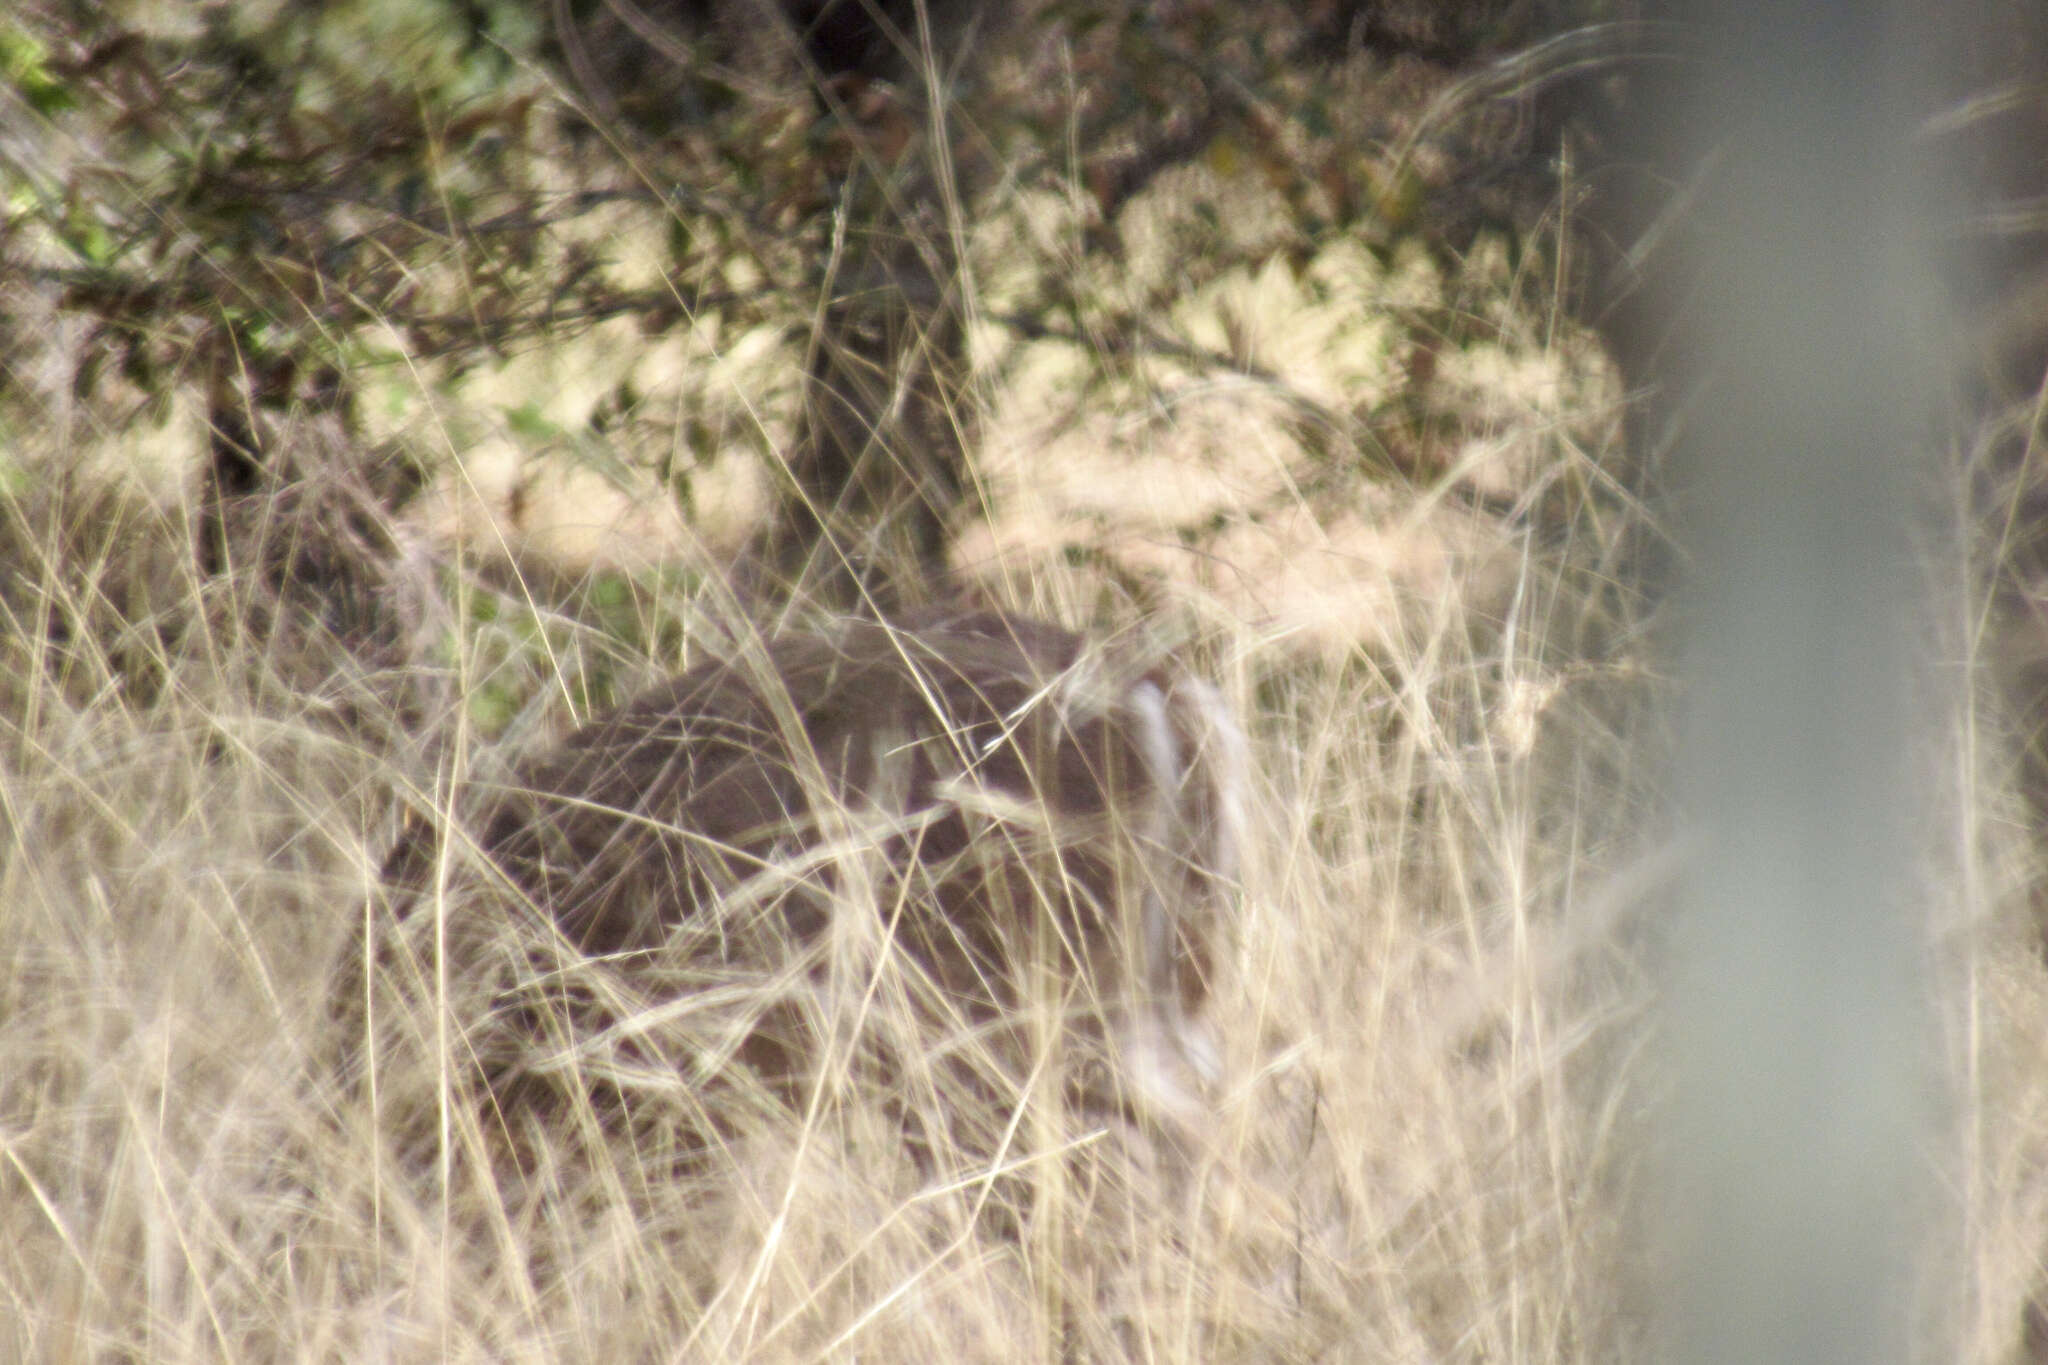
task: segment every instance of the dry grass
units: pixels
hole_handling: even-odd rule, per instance
[[[1235,952],[1208,1013],[1228,1059],[1213,1129],[1190,1148],[1087,1111],[975,1087],[956,1058],[878,1082],[857,1049],[794,1107],[763,1091],[698,1085],[687,1068],[633,1077],[625,1120],[611,1091],[555,1087],[551,1109],[497,1113],[478,1092],[473,1053],[504,1037],[499,986],[532,971],[516,916],[455,894],[444,905],[451,968],[412,1016],[386,1020],[374,1093],[340,1085],[328,1005],[399,804],[435,806],[494,753],[455,733],[436,756],[320,701],[362,669],[359,653],[313,630],[257,571],[206,580],[179,553],[181,518],[128,496],[40,491],[10,500],[4,882],[0,1012],[7,1352],[20,1359],[1605,1358],[1632,1339],[1619,1237],[1634,1187],[1641,985],[1615,931],[1640,897],[1603,891],[1655,757],[1632,718],[1657,690],[1646,678],[1560,672],[1548,639],[1475,630],[1453,594],[1417,625],[1410,656],[1307,663],[1252,631],[1212,632],[1197,649],[1251,721],[1258,761],[1257,836]],[[610,1008],[649,1038],[690,1037],[692,996],[653,989]],[[234,625],[261,591],[282,604],[265,632]],[[1524,602],[1556,592],[1556,568],[1530,564]],[[915,1029],[877,1009],[862,1026],[883,1038]],[[906,1109],[931,1138],[906,1150]]]
[[[495,1110],[477,1082],[476,1052],[505,1044],[504,989],[561,995],[561,977],[536,982],[521,917],[455,889],[443,905],[450,969],[406,1014],[386,1017],[374,1094],[340,1084],[329,1007],[400,807],[446,808],[452,787],[505,758],[458,724],[434,747],[367,710],[384,691],[356,643],[320,633],[256,567],[209,579],[192,570],[183,515],[121,488],[88,494],[47,484],[8,498],[0,903],[0,1274],[6,1355],[22,1360],[1101,1359],[1613,1360],[1641,1350],[1651,1288],[1633,1238],[1653,1196],[1641,1137],[1655,1087],[1642,952],[1665,870],[1655,830],[1665,690],[1632,644],[1591,662],[1585,640],[1632,641],[1640,628],[1583,586],[1612,552],[1588,514],[1522,559],[1505,628],[1451,589],[1410,615],[1400,650],[1303,659],[1282,635],[1212,626],[1189,648],[1248,717],[1257,767],[1254,850],[1234,953],[1207,1013],[1227,1059],[1213,1124],[1198,1144],[970,1078],[1002,1068],[940,1058],[878,1077],[874,1056],[913,1057],[918,1021],[870,1010],[864,1037],[797,1099],[643,1066],[624,1088],[553,1085],[547,1107]],[[2038,1067],[2048,983],[2019,930],[1992,917],[2026,872],[1999,823],[1993,751],[1963,746],[1973,800],[1947,914],[1959,1144],[1932,1148],[1956,1181],[1966,1275],[1929,1289],[1930,1359],[2009,1360],[2047,1226],[2048,1088]],[[610,1019],[680,1057],[754,1006],[599,977]],[[668,612],[715,623],[726,606],[676,587]],[[456,686],[491,656],[480,648],[456,657]],[[248,600],[265,592],[280,608],[252,629]]]

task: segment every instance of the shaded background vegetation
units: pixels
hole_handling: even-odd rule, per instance
[[[354,439],[368,371],[406,362],[446,377],[622,316],[651,332],[685,326],[776,327],[807,337],[798,428],[763,456],[773,468],[781,508],[765,548],[775,587],[890,598],[927,593],[949,533],[974,512],[965,461],[974,422],[957,255],[991,196],[1040,190],[1069,199],[1087,250],[1117,253],[1117,216],[1155,180],[1193,167],[1256,168],[1288,205],[1281,241],[1236,239],[1218,223],[1177,246],[1189,275],[1214,279],[1291,241],[1302,260],[1330,233],[1353,234],[1384,254],[1411,240],[1452,258],[1488,230],[1537,259],[1555,247],[1566,112],[1626,48],[1629,31],[1609,24],[1552,41],[1568,15],[1526,3],[1390,6],[752,4],[208,5],[170,17],[96,6],[34,5],[10,21],[6,42],[16,98],[60,135],[17,137],[8,155],[14,190],[0,248],[14,264],[12,388],[21,389],[32,337],[51,318],[77,319],[73,344],[28,386],[45,406],[57,386],[113,424],[159,421],[172,393],[203,400],[212,496],[246,494],[267,476],[280,418],[328,413]],[[1146,299],[1109,312],[1053,271],[988,322],[1027,334],[1062,333],[1120,353],[1164,345]],[[687,500],[690,459],[715,437],[684,429],[655,471]],[[1460,325],[1447,316],[1414,341],[1420,371]],[[623,390],[602,407],[599,422],[644,419]],[[388,471],[380,488],[392,500],[410,491],[407,472]],[[1390,449],[1394,472],[1424,456]]]

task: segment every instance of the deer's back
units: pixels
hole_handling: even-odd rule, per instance
[[[752,928],[802,941],[820,932],[846,890],[848,859],[868,857],[878,911],[904,906],[902,940],[950,978],[988,982],[1043,907],[1077,969],[1145,951],[1132,916],[1149,913],[1175,942],[1151,948],[1178,961],[1182,994],[1196,994],[1208,949],[1189,916],[1230,874],[1224,791],[1201,729],[1215,719],[1212,692],[1192,711],[1170,676],[1090,652],[1082,638],[1040,622],[976,614],[897,628],[862,622],[767,642],[755,656],[698,667],[590,724],[521,770],[482,828],[484,850],[588,951],[611,952],[652,946],[678,925]]]

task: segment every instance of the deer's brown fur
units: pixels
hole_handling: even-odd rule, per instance
[[[925,616],[897,626],[855,621],[762,642],[733,660],[697,667],[587,725],[523,766],[485,805],[475,840],[491,864],[582,950],[630,965],[670,954],[753,956],[811,951],[845,914],[861,915],[958,1019],[989,1021],[1032,999],[1032,981],[1056,980],[1064,1012],[1115,1043],[1132,1089],[1186,1102],[1186,1077],[1205,1069],[1189,1020],[1206,995],[1237,874],[1243,742],[1214,689],[1196,679],[1032,619],[977,613]]]

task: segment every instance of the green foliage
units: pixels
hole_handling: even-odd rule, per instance
[[[663,44],[651,45],[597,0],[542,7],[470,0],[197,6],[168,19],[62,0],[33,0],[0,34],[0,70],[38,116],[0,232],[0,250],[67,328],[69,394],[107,431],[198,411],[229,447],[260,446],[264,421],[313,410],[378,439],[431,429],[434,455],[504,434],[528,457],[579,464],[620,488],[666,485],[689,517],[720,503],[692,481],[740,448],[786,463],[806,446],[800,419],[825,374],[804,355],[748,389],[741,417],[672,388],[652,402],[630,363],[570,403],[534,391],[479,393],[523,357],[556,355],[599,322],[631,318],[647,336],[688,333],[690,362],[772,336],[780,354],[827,351],[831,314],[890,289],[894,254],[937,263],[930,289],[869,330],[893,337],[944,334],[932,312],[965,306],[979,328],[970,376],[929,426],[969,430],[1020,340],[1063,339],[1077,352],[1076,390],[1144,396],[1166,374],[1256,373],[1255,348],[1229,333],[1195,336],[1173,300],[1281,261],[1303,266],[1337,238],[1365,242],[1389,265],[1422,246],[1439,261],[1464,252],[1480,229],[1442,214],[1456,118],[1416,129],[1416,98],[1376,104],[1360,78],[1374,63],[1335,16],[1316,7],[1051,0],[933,56],[949,85],[932,101],[913,62],[880,79],[807,68],[788,32],[666,16]],[[1396,395],[1355,413],[1316,411],[1301,440],[1329,468],[1428,469],[1440,436],[1432,409]],[[1459,345],[1459,319],[1388,307],[1408,332],[1392,351]],[[572,644],[543,633],[500,642],[491,669]],[[0,386],[24,372],[0,326]],[[907,353],[862,358],[876,373],[908,373]]]
[[[669,569],[638,573],[607,570],[591,574],[571,602],[546,606],[525,595],[501,593],[451,579],[445,587],[457,607],[456,620],[434,649],[434,663],[459,677],[470,723],[481,737],[498,737],[535,703],[566,696],[571,714],[583,718],[621,702],[646,681],[647,659],[681,659],[686,637],[684,607],[698,597],[702,585],[687,571]]]
[[[921,97],[909,87],[884,114],[832,92],[827,113],[784,37],[674,21],[657,51],[629,29],[606,30],[607,6],[570,5],[582,46],[571,52],[539,7],[502,0],[350,0],[318,6],[251,4],[207,7],[150,29],[86,5],[39,0],[0,29],[0,78],[51,125],[36,133],[57,152],[22,173],[37,192],[10,196],[7,230],[64,309],[95,321],[80,397],[91,398],[96,376],[119,373],[149,389],[235,378],[236,402],[257,409],[352,393],[364,335],[398,336],[409,358],[462,365],[626,313],[657,329],[710,312],[801,327],[816,308],[823,227],[849,168],[872,156],[890,119],[922,119]],[[1054,0],[992,35],[1058,32],[1064,39],[957,67],[956,146],[1000,148],[1000,167],[961,166],[963,196],[1078,187],[1104,230],[1159,177],[1202,164],[1262,176],[1288,203],[1298,244],[1355,226],[1380,239],[1433,230],[1413,159],[1382,165],[1360,150],[1396,142],[1350,106],[1328,76],[1346,41],[1331,19],[1277,5],[1156,7],[1114,0]],[[628,286],[580,224],[598,211],[664,235],[666,287]],[[1207,229],[1188,249],[1192,269],[1218,275],[1285,243],[1233,239],[1206,202]],[[566,82],[603,128],[596,139],[554,97]],[[576,90],[576,51],[598,64],[604,88]],[[736,261],[766,285],[739,291],[723,287]],[[634,120],[605,122],[607,103]],[[1107,229],[1092,244],[1118,250]]]
[[[29,12],[0,38],[8,78],[43,114],[72,113],[36,131],[51,151],[23,177],[40,192],[13,196],[7,229],[61,309],[95,322],[80,368],[80,398],[91,399],[100,377],[117,373],[155,394],[184,384],[236,390],[229,402],[258,409],[347,398],[363,335],[398,333],[412,359],[497,347],[632,305],[587,272],[563,274],[547,240],[552,223],[532,169],[534,83],[519,69],[538,33],[517,7],[365,1],[316,7],[213,7],[186,33],[103,29],[57,5]]]
[[[50,69],[48,48],[36,36],[17,26],[0,26],[0,81],[10,87],[34,112],[48,116],[73,108],[77,101],[70,87]]]

